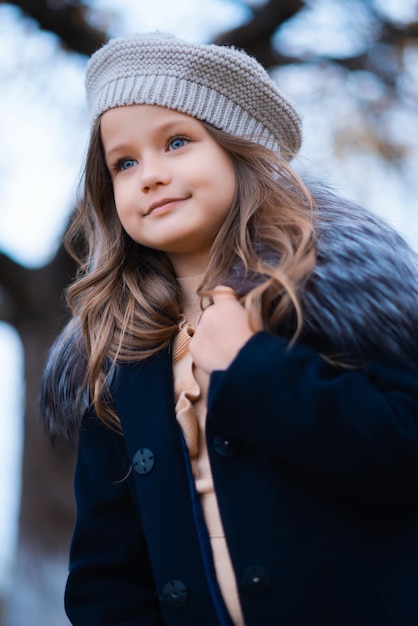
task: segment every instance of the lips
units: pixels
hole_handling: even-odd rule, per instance
[[[148,209],[145,215],[149,215],[151,213],[156,209],[160,208],[166,205],[177,202],[181,202],[187,198],[165,198],[151,204]]]

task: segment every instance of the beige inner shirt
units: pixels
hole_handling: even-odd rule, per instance
[[[195,366],[187,349],[188,340],[197,324],[201,314],[200,303],[196,291],[201,281],[202,275],[177,278],[183,294],[183,314],[180,324],[180,330],[174,341],[173,352],[173,367],[176,414],[189,450],[197,494],[200,500],[211,543],[216,573],[220,589],[231,617],[236,626],[245,626],[238,595],[237,586],[224,533],[213,483],[205,436],[206,406],[209,378],[207,374]]]

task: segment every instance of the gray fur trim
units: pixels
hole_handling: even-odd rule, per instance
[[[403,364],[418,368],[418,256],[398,233],[381,218],[358,206],[333,194],[323,186],[310,187],[318,207],[317,238],[318,263],[302,294],[302,301],[307,332],[324,339],[335,352],[350,355],[355,359],[385,358]]]
[[[50,350],[43,374],[40,391],[40,415],[44,426],[52,441],[61,440],[76,444],[82,417],[89,407],[89,395],[87,390],[80,394],[80,389],[83,383],[86,364],[86,355],[84,347],[84,341],[80,325],[72,319],[57,338]]]

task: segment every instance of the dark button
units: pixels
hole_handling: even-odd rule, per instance
[[[149,473],[153,469],[155,461],[154,453],[150,449],[146,448],[140,448],[135,454],[133,460],[133,467],[138,474],[144,475]]]
[[[162,593],[161,599],[164,604],[169,607],[174,608],[181,608],[186,602],[188,598],[188,594],[187,589],[185,585],[182,581],[176,580],[171,580],[165,584]]]
[[[236,453],[237,449],[236,444],[231,440],[225,436],[219,434],[214,437],[213,441],[213,445],[215,452],[221,456],[227,457],[231,457]]]
[[[263,567],[259,566],[250,566],[244,570],[243,575],[243,583],[245,588],[249,593],[256,594],[261,594],[268,586],[270,582],[270,578],[267,572]]]

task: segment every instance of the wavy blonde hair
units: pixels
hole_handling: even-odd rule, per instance
[[[67,249],[80,265],[76,279],[67,291],[67,301],[83,332],[87,359],[84,386],[88,388],[98,416],[114,427],[119,422],[109,402],[108,383],[109,362],[146,359],[169,345],[177,330],[181,306],[181,296],[172,265],[164,253],[137,244],[124,231],[116,211],[110,174],[105,162],[98,119],[92,131],[85,164],[82,197],[66,238]],[[229,213],[214,242],[209,263],[203,278],[199,294],[210,299],[211,291],[217,284],[227,284],[234,288],[253,320],[261,314],[264,329],[276,334],[281,325],[291,329],[291,337],[294,341],[301,331],[303,322],[299,293],[315,264],[313,200],[306,186],[284,159],[256,143],[229,135],[202,122],[210,136],[230,155],[234,164],[237,182],[235,196]]]

